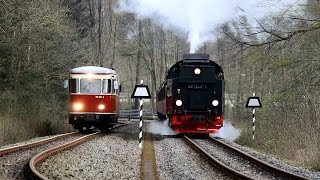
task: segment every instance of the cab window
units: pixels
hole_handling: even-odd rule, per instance
[[[166,92],[168,97],[172,96],[172,79],[168,79],[167,81]]]
[[[103,79],[103,84],[102,82],[103,86],[102,84],[103,89],[102,92],[105,93],[111,93],[111,80],[109,79]]]
[[[114,80],[114,84],[115,94],[119,95],[119,85],[117,80]]]
[[[112,78],[111,83],[112,81],[111,88],[111,94],[114,94],[115,93],[114,84],[114,80]]]
[[[82,78],[84,79],[80,79],[80,92],[83,93],[96,94],[101,93],[101,79],[92,79]]]
[[[69,93],[78,93],[79,91],[79,79],[69,79]]]

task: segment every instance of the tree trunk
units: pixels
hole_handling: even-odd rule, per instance
[[[137,55],[136,72],[136,84],[140,84],[140,67],[142,52],[141,53],[142,43],[142,23],[139,19],[138,21],[138,51]],[[135,104],[134,109],[139,109],[139,99],[135,99]]]
[[[241,57],[237,63],[237,72],[238,78],[237,82],[238,82],[236,94],[236,101],[235,105],[236,105],[233,117],[239,121],[240,123],[242,119],[242,116],[243,103],[242,84],[242,70],[243,66],[244,56],[243,52],[244,52],[243,46],[241,46]]]

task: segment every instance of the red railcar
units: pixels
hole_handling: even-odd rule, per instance
[[[114,70],[106,68],[94,66],[85,66],[76,68],[70,70],[69,89],[69,122],[75,129],[79,129],[81,132],[84,128],[88,129],[92,127],[96,127],[102,129],[110,128],[111,127],[118,122],[119,110],[119,95],[121,87],[119,81],[118,75]]]
[[[193,134],[200,133],[207,135],[210,133],[216,133],[223,125],[224,90],[224,77],[222,68],[218,64],[213,61],[209,60],[209,55],[203,54],[188,54],[184,56],[183,60],[179,61],[171,67],[167,73],[165,80],[157,92],[157,112],[160,119],[168,119],[169,126],[177,133],[189,133]]]

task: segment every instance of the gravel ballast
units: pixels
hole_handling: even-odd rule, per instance
[[[38,170],[50,179],[140,179],[141,150],[139,148],[139,120],[133,120],[131,121],[126,121],[129,125],[114,130],[88,142],[66,151],[57,154],[51,157],[42,163]],[[199,154],[188,146],[182,139],[158,135],[154,135],[154,149],[156,157],[157,170],[159,175],[159,180],[176,179],[233,179],[224,173],[208,164]],[[320,172],[312,172],[305,169],[291,166],[287,163],[278,159],[242,146],[227,140],[219,139],[239,149],[273,165],[303,176],[313,179],[320,179]],[[31,153],[26,151],[25,155],[21,154],[15,158],[26,157],[18,167],[12,160],[3,160],[2,167],[3,173],[0,179],[4,178],[15,179],[19,178],[23,179],[22,166],[27,163]],[[9,169],[16,169],[13,173],[7,173]],[[18,144],[23,144],[26,142],[22,142]]]
[[[69,150],[63,152],[51,157],[41,164],[39,171],[50,179],[140,179],[140,156],[141,152],[138,146],[138,123],[133,123],[126,126],[113,130],[113,132],[109,133]]]
[[[34,156],[39,153],[49,148],[50,148],[69,142],[83,136],[79,134],[75,134],[70,136],[63,139],[59,139],[55,141],[40,146],[34,147],[24,150],[22,150],[5,155],[2,157],[0,157],[0,165],[1,163],[0,172],[0,178],[1,180],[14,179],[25,179],[24,170],[25,165],[28,164],[29,160]],[[31,142],[35,142],[39,140],[42,140],[44,138],[36,138],[32,140],[28,140],[29,144]],[[19,145],[26,144],[26,142],[22,142],[24,143],[20,143],[13,145]],[[5,146],[8,147],[12,147],[10,146]]]
[[[157,165],[158,172],[161,179],[165,180],[170,179],[176,180],[185,179],[231,179],[226,174],[216,169],[209,164],[203,159],[201,158],[199,154],[189,147],[182,139],[176,138],[166,138],[154,141],[155,150]]]
[[[263,153],[261,153],[247,147],[241,146],[235,143],[224,139],[218,138],[220,140],[238,149],[255,157],[272,165],[277,167],[288,171],[311,179],[320,179],[320,172],[315,172],[305,169],[301,167],[295,167],[291,165],[286,162],[279,159]]]

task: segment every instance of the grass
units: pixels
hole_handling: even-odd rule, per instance
[[[319,148],[320,140],[318,134],[315,134],[316,131],[312,130],[303,130],[303,127],[295,126],[292,125],[288,126],[280,126],[276,127],[271,123],[257,123],[255,141],[252,140],[252,128],[248,123],[244,123],[240,124],[240,128],[242,131],[241,136],[235,142],[241,145],[247,146],[261,152],[272,155],[281,159],[284,159],[292,165],[296,165],[305,167],[310,170],[316,171],[320,171],[320,146]]]

